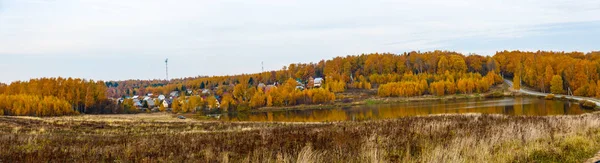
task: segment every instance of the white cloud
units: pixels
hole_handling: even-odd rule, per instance
[[[313,61],[334,56],[374,52],[395,52],[407,50],[451,49],[453,40],[468,38],[517,38],[546,34],[547,26],[553,24],[600,21],[600,1],[594,0],[569,1],[565,0],[461,0],[454,1],[440,0],[421,1],[399,0],[348,1],[344,0],[321,1],[317,0],[257,0],[253,1],[239,0],[213,1],[187,0],[121,0],[117,1],[95,0],[2,0],[0,4],[0,55],[54,55],[115,56],[126,55],[134,57],[163,56],[180,56],[192,59],[216,61],[213,56],[231,55],[246,56],[253,62],[281,55],[287,56],[276,61],[279,65],[297,61]],[[244,72],[244,61],[232,60],[241,67],[224,73]],[[455,49],[461,51],[482,50],[474,46],[472,49]],[[196,73],[214,73],[205,69]]]
[[[171,47],[184,48],[194,48],[208,45],[218,47],[236,43],[248,46],[259,44],[277,44],[289,39],[344,41],[381,41],[372,46],[402,39],[414,39],[445,40],[455,38],[475,36],[486,37],[516,37],[527,34],[530,28],[540,24],[588,21],[598,21],[600,17],[599,10],[588,6],[600,6],[600,1],[580,1],[576,3],[568,1],[487,1],[473,0],[451,1],[371,1],[367,2],[349,1],[177,1],[138,0],[118,1],[91,0],[83,1],[69,0],[41,1],[10,1],[3,15],[0,15],[0,36],[0,53],[25,54],[84,52],[107,49],[133,51],[146,50],[172,50]]]

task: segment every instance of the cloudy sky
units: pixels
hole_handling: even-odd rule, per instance
[[[343,0],[222,0],[216,1],[188,0],[0,0],[0,82],[8,83],[13,81],[41,77],[75,77],[99,80],[148,79],[165,78],[164,59],[169,58],[169,77],[183,77],[203,75],[221,75],[260,72],[262,60],[266,70],[278,69],[290,63],[313,62],[338,56],[375,52],[388,52],[399,53],[416,50],[425,51],[437,49],[491,55],[498,50],[539,50],[582,51],[600,50],[600,0],[437,0],[433,1],[395,0],[373,0],[365,1]]]

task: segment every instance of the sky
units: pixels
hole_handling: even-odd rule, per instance
[[[175,78],[210,75],[229,75],[260,72],[263,61],[265,70],[277,70],[291,63],[309,63],[340,56],[377,52],[401,53],[411,51],[447,50],[484,55],[493,55],[495,51],[510,50],[600,51],[600,0],[431,0],[371,0],[367,1],[341,0],[148,0],[0,0],[0,82],[9,83],[15,81],[43,77],[73,77],[100,80],[165,79],[165,58],[169,59],[169,78]]]

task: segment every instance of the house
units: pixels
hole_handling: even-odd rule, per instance
[[[323,78],[315,78],[314,81],[313,87],[321,87],[321,86],[323,82]]]
[[[148,93],[147,96],[151,97],[152,95],[153,97],[153,93]]]
[[[207,95],[211,93],[209,89],[203,89],[202,92],[203,95]]]
[[[268,92],[270,90],[274,88],[278,88],[277,87],[274,83],[273,85],[267,85],[264,91],[264,92]]]
[[[166,97],[165,96],[161,94],[161,95],[158,96],[158,99],[161,101],[165,100]]]
[[[133,102],[135,107],[140,108],[144,107],[143,106],[140,100],[136,99],[134,99]]]
[[[305,88],[303,83],[299,80],[296,80],[297,84],[296,89],[303,90],[305,89],[303,88]]]
[[[187,94],[191,95],[193,92],[192,90],[187,90],[187,92],[186,90]]]
[[[313,77],[309,77],[309,78],[306,85],[307,88],[314,88],[314,78]]]
[[[165,108],[169,108],[172,103],[172,101],[168,99],[164,100],[163,100],[162,104]]]
[[[146,95],[143,99],[143,101],[149,101],[151,98],[147,96]]]
[[[133,99],[138,99],[139,97],[140,96],[136,95],[131,98]]]
[[[154,101],[155,100],[150,99],[148,100],[146,100],[147,105],[148,103],[148,108],[151,108],[155,106],[156,105]]]
[[[177,91],[173,91],[169,94],[171,98],[172,97],[176,97],[179,96],[179,92]]]
[[[257,87],[257,90],[260,90],[264,92],[266,91],[266,87],[268,87],[263,83],[259,83]]]
[[[222,99],[221,97],[215,95],[214,98],[215,96],[215,105],[217,106],[213,106],[209,104],[208,106],[207,104],[208,108],[220,108],[220,104]]]
[[[257,88],[262,89],[264,90],[266,87],[267,86],[263,83],[259,83],[257,87]]]

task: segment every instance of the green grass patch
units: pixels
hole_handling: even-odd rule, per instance
[[[600,131],[596,131],[592,137],[586,137],[579,135],[568,136],[557,141],[553,142],[546,148],[541,148],[533,151],[527,155],[523,157],[518,157],[512,162],[561,162],[565,163],[572,162],[582,162],[594,156],[600,149]]]
[[[366,105],[371,105],[382,104],[385,102],[381,100],[368,99],[365,101]]]

